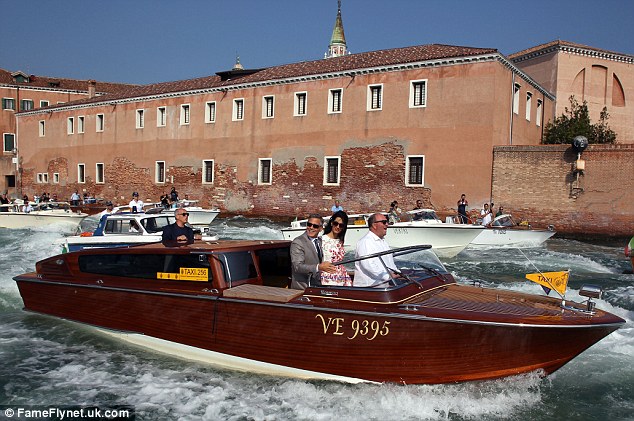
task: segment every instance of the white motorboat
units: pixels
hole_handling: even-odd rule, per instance
[[[48,227],[52,225],[58,226],[62,231],[70,233],[76,232],[83,219],[90,215],[86,213],[72,211],[69,203],[63,202],[46,202],[38,203],[30,202],[31,210],[27,212],[23,212],[24,204],[22,200],[17,200],[11,204],[4,204],[0,206],[0,227],[9,228],[29,228]]]
[[[102,216],[94,232],[86,232],[79,235],[61,239],[56,242],[62,247],[62,252],[68,252],[91,248],[120,247],[157,242],[161,241],[162,231],[164,227],[175,222],[175,217],[169,213],[163,213],[159,212],[148,213],[116,213]],[[208,226],[201,230],[194,227],[194,231],[202,234],[202,241],[215,241],[219,238],[209,231]]]
[[[411,221],[399,222],[389,225],[385,238],[389,245],[396,248],[427,244],[431,245],[433,250],[439,257],[448,258],[453,257],[459,253],[485,229],[481,226],[462,224],[446,224],[439,220],[434,210],[430,209],[421,209],[407,212],[410,216]],[[354,249],[358,240],[368,232],[367,220],[372,213],[350,215],[344,245],[349,250]],[[300,235],[306,230],[306,220],[300,220],[291,222],[291,227],[282,229],[283,238],[291,240]]]
[[[193,200],[185,199],[179,201],[176,205],[169,209],[175,210],[177,208],[184,208],[189,214],[188,220],[190,225],[195,226],[207,226],[212,223],[215,218],[219,215],[220,211],[217,209],[205,209],[198,205],[199,200]],[[163,208],[163,205],[159,202],[151,203],[144,205],[144,209]]]
[[[517,225],[510,214],[503,214],[494,218],[492,222],[471,242],[470,247],[490,247],[501,246],[524,247],[534,247],[539,246],[555,234],[554,228],[551,224],[547,229],[534,229],[527,225]]]

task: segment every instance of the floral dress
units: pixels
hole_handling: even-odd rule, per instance
[[[334,263],[342,261],[345,253],[343,243],[338,239],[333,239],[326,235],[322,235],[322,243],[323,261],[328,261]],[[346,268],[342,265],[336,266],[336,272],[334,273],[321,272],[321,281],[323,285],[352,286],[352,282],[350,277],[347,272]]]

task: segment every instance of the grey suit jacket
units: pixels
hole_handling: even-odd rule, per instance
[[[303,234],[293,240],[290,247],[290,251],[292,266],[292,279],[291,288],[296,289],[305,289],[308,285],[315,286],[321,285],[320,278],[320,273],[316,269],[317,265],[321,263],[314,245],[310,238],[305,231]],[[317,241],[321,242],[321,238]]]

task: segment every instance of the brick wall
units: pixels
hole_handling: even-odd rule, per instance
[[[558,233],[579,235],[630,236],[634,234],[634,144],[591,145],[580,156],[585,162],[585,170],[581,173],[574,172],[577,154],[569,145],[513,146],[495,147],[492,183],[492,196],[496,206],[502,205],[518,219],[527,220],[534,226],[541,227],[553,224]]]

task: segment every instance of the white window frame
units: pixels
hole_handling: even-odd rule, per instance
[[[324,156],[324,162],[323,185],[325,186],[339,186],[341,178],[341,156]],[[338,160],[337,161],[337,173],[335,182],[329,182],[328,179],[329,161],[334,159]]]
[[[425,155],[408,155],[404,158],[406,159],[405,178],[405,186],[410,187],[424,187],[425,183]],[[410,160],[414,158],[422,158],[422,164],[421,183],[410,183]]]
[[[35,104],[34,100],[30,99],[21,99],[20,102],[20,111],[29,111],[34,109],[35,108],[34,104]],[[29,104],[31,106],[29,107],[24,107],[25,104]]]
[[[244,102],[244,98],[237,98],[233,100],[232,121],[243,121],[244,119],[245,106]]]
[[[167,107],[165,106],[160,106],[158,107],[157,108],[157,127],[166,127],[167,117]]]
[[[338,114],[342,113],[343,105],[343,88],[335,88],[329,89],[328,96],[328,114]],[[337,92],[339,95],[339,102],[338,100],[339,106],[337,111],[334,107],[335,105],[335,95]]]
[[[215,123],[216,121],[216,113],[217,109],[216,105],[216,101],[209,101],[205,103],[205,123]]]
[[[68,117],[67,120],[67,134],[69,135],[73,135],[74,133],[74,117]]]
[[[40,100],[40,108],[49,106],[49,101],[45,100]]]
[[[190,124],[191,116],[191,109],[190,104],[181,104],[180,109],[180,125],[188,125]]]
[[[49,183],[48,174],[49,173],[42,173],[43,181],[43,183],[47,184]]]
[[[166,182],[166,165],[165,161],[155,161],[155,183],[158,184],[165,184]],[[163,180],[161,182],[161,175]]]
[[[272,183],[272,158],[259,158],[258,161],[258,185],[271,185]],[[269,174],[269,178],[268,182],[266,182],[262,180],[262,176],[263,164],[264,162],[268,162]]]
[[[77,182],[80,184],[85,184],[86,180],[85,164],[83,163],[78,163],[77,166]]]
[[[212,159],[207,159],[202,161],[202,184],[213,184],[214,182],[215,174],[215,161]],[[210,166],[211,168],[211,180],[206,180],[207,170]]]
[[[3,110],[10,110],[15,111],[16,107],[16,102],[15,98],[3,97]],[[7,105],[10,105],[8,108]]]
[[[42,173],[37,173],[37,183],[42,184],[43,182],[43,177]]]
[[[542,109],[543,105],[543,101],[541,99],[537,99],[536,116],[536,126],[540,127],[542,122],[542,115],[543,111]]]
[[[85,131],[85,117],[83,116],[78,116],[77,126],[77,130],[78,134],[83,134]]]
[[[270,119],[274,118],[275,112],[275,95],[266,95],[262,97],[262,119]]]
[[[46,120],[40,120],[39,123],[38,128],[39,126],[38,134],[39,132],[39,137],[45,137],[46,132],[45,121]]]
[[[13,150],[16,149],[16,137],[14,133],[10,133],[6,132],[8,133],[3,133],[3,152],[9,153],[13,153]],[[7,135],[8,136],[12,136],[13,138],[13,147],[9,149],[6,148]]]
[[[294,95],[293,116],[300,117],[306,116],[307,114],[307,91],[303,91],[299,92],[295,92]],[[300,98],[303,98],[303,113],[300,113]]]
[[[521,86],[518,82],[513,85],[513,113],[515,114],[519,114],[519,100],[520,96]]]
[[[427,104],[428,88],[428,79],[421,79],[417,80],[410,80],[409,88],[409,108],[426,108]],[[417,85],[420,85],[425,88],[421,98],[418,98],[419,95],[417,95],[416,88]],[[421,103],[416,102],[420,99]]]
[[[143,129],[144,127],[145,119],[145,115],[144,109],[136,109],[135,116],[135,128],[138,129]]]
[[[54,174],[53,172],[53,184],[59,184],[59,173],[55,172]]]
[[[526,92],[526,108],[525,117],[527,121],[531,121],[532,101],[532,95],[534,95],[530,92]]]
[[[95,183],[98,184],[105,184],[105,164],[103,163],[96,163],[95,170],[96,170],[95,175]]]
[[[105,115],[101,113],[96,115],[96,132],[103,132],[105,129]]]
[[[383,84],[374,84],[368,85],[367,92],[367,111],[381,111],[383,104]],[[377,102],[376,106],[375,108],[374,92],[378,90]]]

